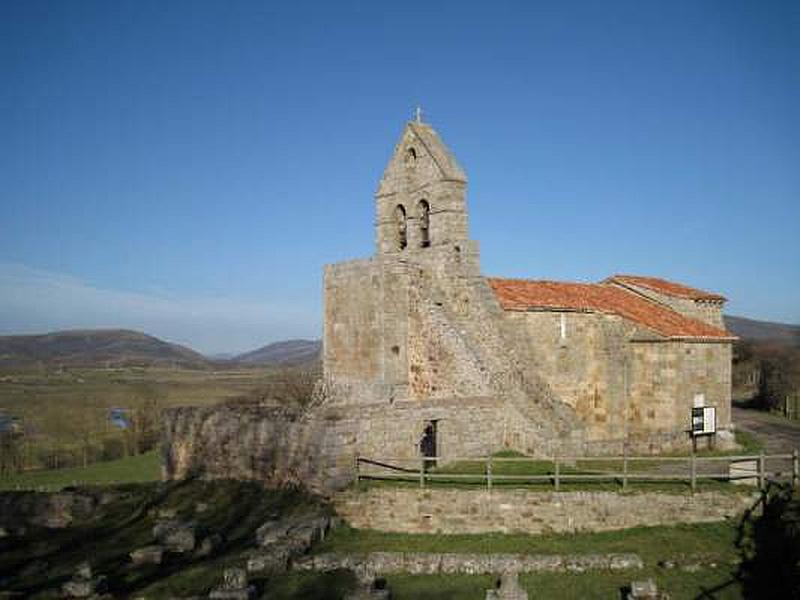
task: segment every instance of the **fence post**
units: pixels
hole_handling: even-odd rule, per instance
[[[765,459],[763,450],[759,453],[758,466],[758,475],[759,489],[763,489],[765,481]]]
[[[420,488],[424,488],[425,486],[425,458],[423,457],[420,462],[420,466],[419,477]]]
[[[560,467],[559,458],[557,454],[554,456],[555,468],[555,491],[560,491]]]
[[[628,453],[627,444],[625,444],[623,450],[623,491],[627,491],[628,477]]]
[[[487,488],[491,493],[492,487],[492,456],[490,452],[487,457],[486,469],[487,481]]]
[[[693,451],[690,458],[690,476],[691,488],[693,494],[696,489],[696,456]]]
[[[798,484],[798,480],[800,477],[800,467],[798,451],[797,449],[794,449],[792,455],[792,462],[793,464],[792,469],[793,473],[792,478],[792,486],[796,488]]]

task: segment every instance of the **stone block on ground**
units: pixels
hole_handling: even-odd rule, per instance
[[[661,600],[668,598],[666,595],[660,594],[655,583],[651,578],[646,580],[634,581],[630,584],[630,590],[627,597],[628,600]]]
[[[282,573],[287,571],[292,553],[289,548],[284,545],[278,544],[273,545],[256,552],[249,557],[247,562],[246,569],[249,573],[272,574]]]
[[[132,561],[135,565],[158,564],[162,563],[164,552],[164,547],[159,545],[151,545],[134,550],[129,555]]]
[[[359,582],[356,588],[344,596],[344,600],[391,600],[392,596],[391,591],[388,587],[384,578],[376,578],[373,576],[362,572],[357,574]]]
[[[248,577],[246,569],[235,568],[225,569],[223,576],[223,581],[221,585],[213,590],[209,595],[209,599],[222,600],[248,600],[255,597],[256,593],[255,587],[248,584]]]
[[[214,554],[223,543],[223,538],[218,534],[211,534],[201,540],[194,553],[195,558],[205,558]]]
[[[159,521],[153,528],[153,537],[170,551],[178,553],[184,553],[194,550],[196,543],[196,534],[194,524],[188,523],[173,519]]]
[[[68,598],[96,598],[97,594],[105,591],[106,585],[106,578],[102,576],[93,577],[92,569],[88,562],[83,562],[77,566],[76,571],[71,580],[63,584],[62,589],[63,595]]]
[[[508,572],[502,574],[496,588],[492,589],[486,591],[486,600],[528,600],[528,594],[519,584],[517,572]]]
[[[259,546],[264,546],[272,544],[285,537],[292,526],[290,522],[278,520],[270,520],[261,525],[256,531],[256,541]]]

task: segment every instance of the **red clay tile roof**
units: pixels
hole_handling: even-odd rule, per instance
[[[637,285],[658,292],[676,297],[697,300],[706,300],[725,301],[725,297],[721,295],[694,288],[677,283],[658,278],[632,275],[614,275],[605,280],[605,282],[617,282],[624,285],[625,284]]]
[[[526,280],[487,278],[487,282],[493,289],[503,309],[510,311],[525,311],[535,309],[563,309],[614,314],[634,322],[669,338],[688,339],[713,339],[728,340],[736,338],[724,330],[682,315],[666,307],[615,286],[600,284],[589,284]]]

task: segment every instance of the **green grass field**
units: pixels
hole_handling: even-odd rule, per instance
[[[716,523],[628,529],[623,531],[562,535],[446,535],[402,534],[344,528],[337,529],[313,551],[353,553],[387,551],[391,552],[569,554],[634,552],[643,559],[646,568],[636,571],[528,574],[521,577],[520,582],[533,598],[620,598],[620,589],[632,581],[650,577],[674,599],[700,598],[705,591],[720,587],[711,598],[742,598],[741,584],[735,579],[736,563],[740,555],[736,547],[737,529],[735,522]],[[387,579],[395,598],[447,598],[482,599],[495,580],[489,576],[447,575],[428,576],[388,575]],[[713,562],[718,566],[701,568],[695,572],[662,569],[657,563],[666,560],[685,560],[692,557],[702,558],[707,563]]]
[[[607,600],[624,597],[621,591],[635,580],[653,578],[660,590],[668,592],[671,600],[690,600],[700,598],[713,598],[717,600],[739,600],[744,598],[742,588],[730,567],[718,567],[689,573],[682,571],[667,571],[655,569],[611,572],[529,574],[520,576],[520,584],[528,593],[530,598],[545,598]],[[494,586],[495,578],[487,575],[446,575],[426,576],[392,575],[385,578],[396,600],[434,599],[439,600],[484,600],[486,591]]]
[[[372,530],[360,530],[343,527],[336,529],[316,548],[314,552],[437,552],[555,554],[636,552],[647,563],[654,564],[660,560],[673,559],[693,554],[712,555],[727,563],[737,557],[734,545],[737,533],[735,525],[729,522],[686,524],[669,527],[642,527],[616,531],[592,533],[535,535],[498,533],[449,535],[391,533]]]
[[[68,486],[78,485],[103,485],[157,481],[161,475],[161,460],[158,452],[152,451],[141,455],[113,461],[95,463],[86,467],[53,470],[31,471],[5,478],[0,478],[0,490],[29,490],[56,491]]]

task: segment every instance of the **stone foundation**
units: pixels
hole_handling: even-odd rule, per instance
[[[638,555],[626,553],[569,555],[513,554],[488,554],[374,552],[365,554],[320,554],[303,557],[293,563],[293,570],[330,571],[345,569],[383,575],[395,573],[405,573],[417,575],[452,574],[472,574],[564,572],[583,572],[591,570],[623,570],[644,568],[643,561]]]

